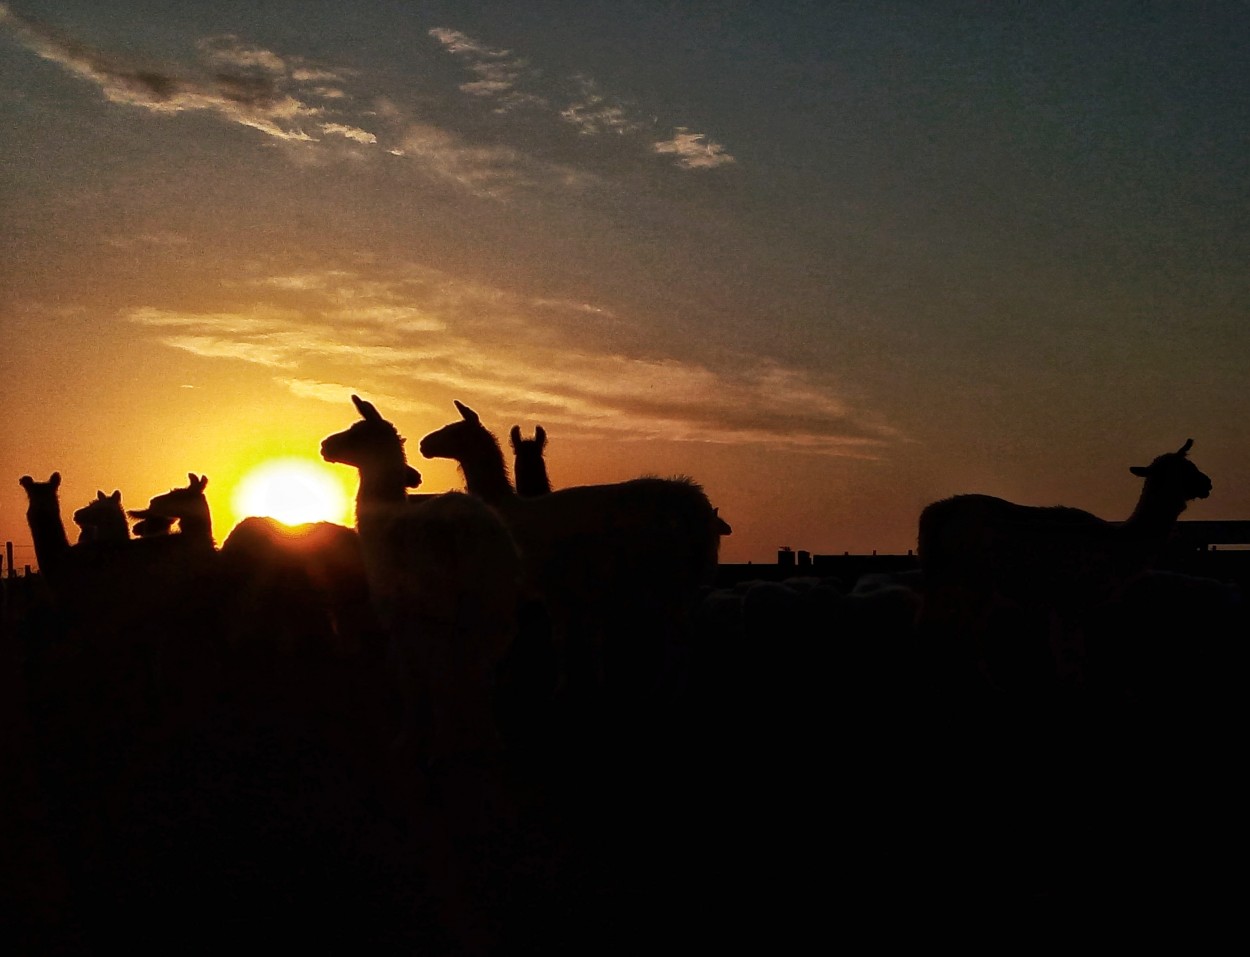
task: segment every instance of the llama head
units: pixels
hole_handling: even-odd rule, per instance
[[[353,395],[352,400],[361,417],[346,430],[326,437],[321,444],[322,458],[327,462],[352,466],[362,471],[403,469],[405,488],[417,488],[421,483],[421,476],[417,471],[406,464],[403,439],[393,424],[385,420],[371,403]]]
[[[523,438],[519,426],[514,425],[510,431],[510,442],[514,453],[521,455],[529,451],[535,451],[540,455],[545,448],[546,442],[546,433],[542,426],[536,426],[534,438],[530,439]]]
[[[477,412],[455,400],[455,405],[462,418],[426,435],[420,442],[420,453],[427,458],[449,458],[463,463],[493,449],[494,454],[499,454],[498,444],[491,433],[483,426]]]
[[[177,488],[152,498],[147,508],[142,510],[131,510],[128,514],[133,518],[147,519],[154,518],[165,520],[179,520],[181,527],[186,528],[186,519],[199,520],[206,520],[209,516],[208,504],[204,492],[208,482],[207,476],[198,476],[194,473],[188,473],[188,486]]]
[[[60,472],[53,472],[48,482],[38,482],[28,475],[24,475],[19,479],[19,483],[26,491],[29,498],[55,496],[61,482]]]
[[[175,519],[149,514],[144,510],[128,512],[131,517],[143,517],[133,526],[133,531],[136,536],[142,538],[156,537],[169,534]]]
[[[1209,477],[1199,470],[1187,457],[1194,440],[1189,439],[1177,452],[1166,453],[1155,458],[1148,467],[1130,467],[1131,473],[1146,480],[1147,486],[1169,491],[1184,501],[1189,501],[1196,498],[1206,499],[1212,490],[1212,483]]]
[[[96,498],[83,507],[76,510],[73,515],[74,522],[82,529],[95,528],[114,522],[120,516],[124,522],[124,512],[122,508],[120,490],[116,490],[110,495],[106,495],[102,490],[98,490]]]

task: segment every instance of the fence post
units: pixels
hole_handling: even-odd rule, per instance
[[[5,547],[7,570],[7,574],[9,578],[16,578],[16,573],[13,557],[13,543],[7,540]]]

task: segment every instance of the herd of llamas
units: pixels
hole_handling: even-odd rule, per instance
[[[419,442],[421,456],[457,462],[466,491],[424,495],[397,428],[355,395],[356,421],[321,442],[322,459],[358,470],[355,530],[323,522],[291,529],[263,517],[245,519],[217,547],[201,474],[133,511],[105,491],[73,513],[78,542],[70,544],[59,506],[60,475],[23,479],[40,586],[6,622],[13,758],[22,784],[11,791],[19,933],[88,952],[135,940],[136,926],[154,927],[138,948],[214,952],[266,929],[257,940],[460,953],[638,952],[660,928],[696,943],[801,940],[834,901],[859,916],[925,903],[956,909],[976,897],[1038,913],[1112,898],[1103,880],[1147,894],[1194,892],[1168,882],[1223,820],[1161,822],[1160,779],[1182,777],[1190,803],[1211,805],[1238,710],[1237,677],[1248,617],[1237,586],[1156,570],[1179,515],[1213,485],[1189,459],[1192,440],[1132,472],[1144,485],[1129,519],[1110,523],[1076,508],[1032,508],[977,494],[932,503],[919,515],[919,571],[842,581],[809,577],[714,588],[720,538],[732,530],[694,480],[644,477],[609,485],[553,488],[545,461],[547,433],[510,430],[511,474],[500,443],[472,408]],[[957,858],[969,894],[954,894],[945,883]],[[793,862],[799,848],[823,873],[818,881]]]

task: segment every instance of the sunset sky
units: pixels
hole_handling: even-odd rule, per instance
[[[18,477],[61,471],[63,514],[116,487],[132,509],[196,473],[208,474],[218,542],[230,531],[230,492],[246,473],[271,457],[316,456],[321,438],[353,422],[356,391],[398,425],[428,491],[460,487],[454,465],[420,459],[418,438],[455,417],[453,398],[472,406],[504,442],[510,425],[546,427],[551,480],[558,486],[681,473],[699,479],[732,528],[722,559],[770,561],[781,544],[821,552],[910,549],[924,504],[964,490],[1127,517],[1141,488],[1127,470],[1194,437],[1193,458],[1215,485],[1187,518],[1250,518],[1250,9],[1243,3],[1130,3],[422,2],[16,0],[0,5],[0,402],[0,536],[33,564]]]

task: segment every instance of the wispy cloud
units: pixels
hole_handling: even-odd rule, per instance
[[[543,81],[543,72],[531,68],[529,62],[506,49],[494,48],[457,30],[437,26],[428,32],[448,53],[461,59],[478,79],[460,85],[461,91],[474,97],[495,102],[497,112],[507,112],[521,107],[550,112],[583,135],[592,136],[608,133],[649,139],[651,153],[673,157],[677,167],[689,170],[708,169],[736,162],[726,147],[702,133],[693,133],[686,127],[677,127],[670,138],[657,140],[651,132],[654,124],[619,97],[603,91],[591,76],[581,72],[569,77],[566,84],[572,91],[572,96],[545,91],[540,94],[531,88]]]
[[[362,390],[358,384],[352,386],[309,379],[278,377],[275,381],[286,388],[295,395],[304,398],[309,398],[346,407],[351,402],[351,397],[364,391],[369,400],[380,404],[385,408],[407,413],[418,412],[433,414],[440,411],[430,404],[415,402],[398,395],[387,393],[380,393],[374,390]]]
[[[305,86],[310,69],[295,60],[227,36],[204,39],[196,45],[201,62],[199,69],[173,69],[135,62],[94,49],[38,21],[14,13],[6,6],[0,6],[0,21],[30,50],[82,79],[95,84],[108,101],[161,114],[202,111],[286,142],[314,142],[327,125],[341,135],[349,127],[330,117],[325,107],[313,103]],[[319,82],[339,78],[336,72],[312,67]],[[359,130],[356,135],[371,135]]]
[[[678,127],[672,139],[654,143],[653,148],[656,153],[674,155],[679,166],[688,169],[707,169],[736,162],[735,158],[727,152],[723,146],[707,138],[705,134],[693,133],[683,127]]]
[[[896,431],[843,401],[832,384],[804,371],[770,360],[744,356],[719,368],[693,360],[573,349],[552,320],[553,315],[612,315],[588,303],[519,296],[502,289],[460,282],[445,274],[415,266],[384,279],[339,269],[301,275],[263,277],[233,291],[254,294],[247,308],[198,314],[150,307],[131,310],[125,317],[134,325],[148,329],[166,346],[210,359],[229,359],[280,371],[275,380],[301,397],[340,402],[354,391],[368,391],[396,410],[442,416],[428,401],[435,393],[461,399],[504,422],[535,418],[571,437],[608,437],[620,441],[644,439],[755,445],[870,458],[899,437]],[[298,308],[266,300],[266,294],[300,296]]]
[[[322,132],[328,135],[338,135],[362,144],[371,145],[377,145],[378,139],[376,135],[362,129],[338,123],[322,123],[321,128]]]
[[[622,135],[643,130],[647,126],[640,119],[632,115],[624,104],[600,92],[594,79],[583,75],[572,77],[581,95],[562,109],[559,114],[563,120],[574,125],[582,134],[591,135],[610,132]]]
[[[529,67],[527,60],[514,57],[509,50],[491,48],[458,31],[449,28],[435,27],[428,34],[440,43],[447,52],[462,59],[477,79],[460,84],[459,90],[471,96],[496,100],[498,110],[505,111],[522,106],[544,106],[546,101],[542,98],[529,93],[518,92],[516,88]]]
[[[435,126],[418,122],[409,122],[399,142],[397,155],[412,157],[438,178],[455,184],[476,195],[494,198],[505,197],[517,188],[536,185],[528,170],[536,168],[523,153],[506,146],[481,146],[471,145],[458,136]]]
[[[507,201],[520,191],[568,192],[585,190],[598,180],[592,173],[536,156],[508,141],[515,131],[501,128],[498,141],[473,140],[398,105],[392,97],[370,95],[368,105],[358,103],[350,88],[357,71],[309,61],[302,57],[268,49],[231,34],[201,39],[193,44],[194,55],[187,64],[157,64],[98,49],[0,4],[0,24],[30,50],[94,86],[108,101],[162,116],[199,112],[254,131],[293,147],[292,158],[313,161],[318,157],[393,156],[409,161],[421,174],[481,198]],[[464,61],[474,79],[459,85],[460,92],[502,114],[525,108],[550,123],[552,132],[569,125],[586,137],[610,133],[637,141],[640,155],[670,155],[679,168],[695,171],[734,162],[726,148],[703,135],[679,127],[671,139],[656,140],[653,125],[621,99],[601,90],[591,76],[576,74],[547,91],[542,72],[507,49],[492,47],[455,30],[438,26],[429,32],[444,51]]]

